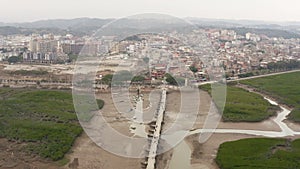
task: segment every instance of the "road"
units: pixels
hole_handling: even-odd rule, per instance
[[[258,78],[271,76],[290,73],[296,72],[300,72],[300,70],[291,70],[293,71],[289,71],[274,73],[268,74],[255,76],[243,78],[233,80],[229,80],[226,82],[231,82],[243,80],[246,80]]]
[[[268,74],[262,75],[254,76],[243,78],[236,79],[232,80],[227,80],[227,84],[229,82],[234,82],[239,81],[252,79],[266,77],[277,75],[285,74],[290,73],[296,72],[300,72],[300,70],[294,70],[290,71],[280,72]],[[193,85],[197,86],[201,86],[202,85],[215,83],[218,81],[207,81],[209,82],[194,83]]]

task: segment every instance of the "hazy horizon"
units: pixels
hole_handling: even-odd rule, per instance
[[[83,16],[81,17],[77,17],[71,18],[73,17],[67,18],[52,18],[38,19],[30,21],[18,21],[12,22],[0,21],[2,23],[12,24],[14,23],[18,24],[19,23],[32,23],[40,21],[44,21],[59,20],[67,20],[82,19],[86,18],[87,19],[101,19],[105,20],[114,19],[118,19],[120,18],[106,17],[93,17]],[[177,18],[187,19],[192,18],[190,19],[196,18],[194,19],[210,20],[235,21],[253,21],[271,23],[285,23],[296,22],[300,22],[300,20],[298,21],[276,21],[268,20],[250,19],[240,19],[222,18],[207,18],[191,16],[186,16],[188,17],[179,17]],[[128,16],[123,16],[126,17]]]
[[[142,1],[138,0],[129,0],[125,1],[111,0],[107,1],[91,0],[80,1],[66,0],[63,1],[55,0],[50,1],[30,0],[25,1],[12,0],[1,3],[3,7],[0,12],[0,22],[12,23],[13,22],[32,22],[40,20],[63,19],[70,19],[87,17],[88,18],[100,18],[104,19],[109,18],[119,18],[142,13],[160,13],[182,18],[189,17],[194,17],[208,19],[251,20],[273,22],[300,22],[300,15],[299,11],[300,1],[296,0],[247,0],[243,1],[237,0],[184,0],[166,0],[162,1],[156,0],[151,1],[147,0]]]

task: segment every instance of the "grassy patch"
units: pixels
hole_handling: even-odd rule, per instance
[[[229,122],[257,122],[262,121],[276,114],[276,112],[280,109],[276,106],[272,105],[261,96],[257,94],[249,92],[243,89],[232,86],[227,86],[226,104],[223,113],[223,120]],[[211,94],[211,89],[210,85],[204,85],[199,88],[206,91],[210,92]]]
[[[74,94],[73,97],[75,98],[74,103],[75,104],[78,118],[81,122],[87,122],[91,120],[100,108],[101,109],[102,109],[104,105],[104,101],[99,99],[94,100],[96,99],[93,96],[81,94]]]
[[[12,141],[17,141],[27,143],[25,149],[31,153],[35,153],[45,158],[49,158],[53,160],[58,160],[63,158],[65,153],[68,152],[77,136],[83,131],[79,124],[73,107],[72,96],[70,92],[60,91],[38,90],[10,89],[0,88],[0,137],[4,137]]]
[[[281,169],[291,169],[300,168],[300,140],[296,140],[292,142],[288,140],[282,139],[260,138],[252,138],[250,139],[245,139],[231,142],[223,143],[219,148],[216,160],[217,163],[221,169],[264,169],[268,168]]]
[[[45,70],[19,70],[11,72],[12,75],[16,75],[29,76],[38,76],[50,74]]]
[[[70,162],[70,160],[66,158],[64,158],[56,162],[59,166],[64,166]]]
[[[264,92],[269,95],[277,99],[281,103],[291,106],[295,108],[291,113],[289,117],[289,119],[296,122],[300,122],[300,85],[299,87],[300,81],[300,72],[294,72],[296,73],[291,73],[285,74],[266,77],[240,81],[240,83],[248,85],[253,87],[257,89],[262,92]]]

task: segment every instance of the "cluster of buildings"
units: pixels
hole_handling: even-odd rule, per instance
[[[106,59],[129,59],[132,55],[141,59],[145,58],[149,59],[148,66],[150,70],[144,70],[150,72],[146,78],[159,79],[163,78],[166,73],[170,73],[175,76],[192,79],[197,82],[209,80],[208,72],[214,70],[208,70],[209,67],[221,67],[231,76],[236,76],[245,73],[264,68],[268,68],[268,63],[275,63],[281,61],[286,61],[293,60],[300,61],[300,39],[286,39],[279,37],[275,38],[264,35],[260,35],[253,33],[247,33],[244,35],[240,35],[233,30],[219,29],[203,29],[185,34],[176,33],[171,36],[174,37],[159,35],[141,35],[133,37],[110,46],[109,50],[110,54]],[[193,47],[187,46],[178,40],[183,36],[191,42],[196,42],[200,44],[206,44],[200,40],[202,39],[197,37],[203,32],[207,37],[201,40],[204,41],[209,40],[209,45],[213,50],[213,57],[211,54],[212,51],[200,48],[201,52],[195,51]],[[191,67],[195,68],[194,72],[190,70]],[[207,59],[207,55],[211,57],[211,60]],[[135,68],[139,67],[138,63]]]
[[[49,63],[55,63],[59,62],[62,63],[68,61],[70,55],[77,55],[80,53],[84,46],[87,48],[93,48],[95,54],[98,50],[99,44],[95,43],[91,43],[90,45],[84,45],[88,37],[76,37],[70,34],[64,36],[49,34],[40,35],[38,34],[33,34],[28,36],[22,35],[0,36],[0,61],[6,60],[10,57],[15,56],[21,57],[24,62]]]
[[[99,55],[102,53],[107,53],[105,60],[121,59],[125,60],[135,58],[143,59],[149,68],[150,75],[149,78],[162,78],[166,72],[183,77],[193,76],[199,78],[198,80],[204,79],[208,66],[201,59],[207,57],[211,51],[204,49],[200,53],[193,50],[193,48],[177,40],[187,38],[192,43],[202,38],[193,39],[201,32],[208,36],[202,41],[209,41],[210,45],[214,50],[214,62],[216,62],[216,66],[222,65],[227,72],[238,74],[261,68],[266,68],[268,63],[289,60],[300,60],[300,39],[296,39],[272,38],[265,35],[260,35],[248,32],[244,35],[239,34],[233,30],[221,29],[200,29],[196,31],[186,34],[174,33],[172,37],[160,35],[138,35],[127,38],[121,41],[116,41],[115,36],[104,36],[95,40],[89,40],[89,37],[78,37],[68,34],[63,36],[59,35],[48,34],[40,35],[36,34],[28,35],[22,35],[0,36],[0,61],[6,60],[10,57],[15,56],[21,57],[23,62],[50,63],[63,63],[70,60],[70,55],[77,55],[82,51],[88,51],[88,54]],[[186,71],[192,66],[196,68],[197,72]],[[146,66],[139,66],[140,63],[135,65],[142,70]]]
[[[206,32],[216,50],[220,60],[222,64],[227,72],[233,72],[236,74],[252,71],[261,68],[267,68],[267,65],[272,62],[284,61],[293,60],[300,60],[300,39],[286,39],[278,37],[274,38],[269,37],[265,35],[259,35],[252,33],[247,33],[244,35],[238,35],[235,31],[231,30],[209,29]]]
[[[149,81],[162,80],[167,72],[176,78],[177,77],[183,79],[188,78],[197,80],[201,81],[206,79],[205,74],[205,64],[199,59],[200,57],[197,53],[188,46],[180,41],[178,37],[182,35],[176,34],[170,36],[166,35],[140,34],[140,35],[128,38],[120,42],[115,43],[111,42],[108,46],[109,50],[109,54],[105,56],[105,60],[126,60],[127,63],[133,63],[128,65],[134,65],[134,68],[137,73],[146,77],[145,81],[148,82]],[[197,68],[197,72],[195,75],[190,69],[191,65],[192,66]],[[130,68],[128,66],[128,71]]]

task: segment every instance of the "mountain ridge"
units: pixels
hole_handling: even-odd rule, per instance
[[[57,19],[41,20],[32,22],[8,23],[0,22],[0,35],[21,34],[40,33],[40,32],[71,33],[79,35],[90,35],[103,26],[111,22],[116,19],[110,18],[104,18],[106,19],[98,18],[94,18],[82,17],[84,18],[64,19]],[[220,19],[197,18],[195,17],[187,17],[182,19],[184,19],[200,27],[222,28],[226,28],[230,29],[232,28],[249,29],[257,29],[281,31],[285,31],[284,35],[285,34],[289,33],[292,34],[287,37],[293,37],[300,34],[300,22],[274,22],[266,21],[244,20]],[[129,19],[127,23],[130,23]]]

